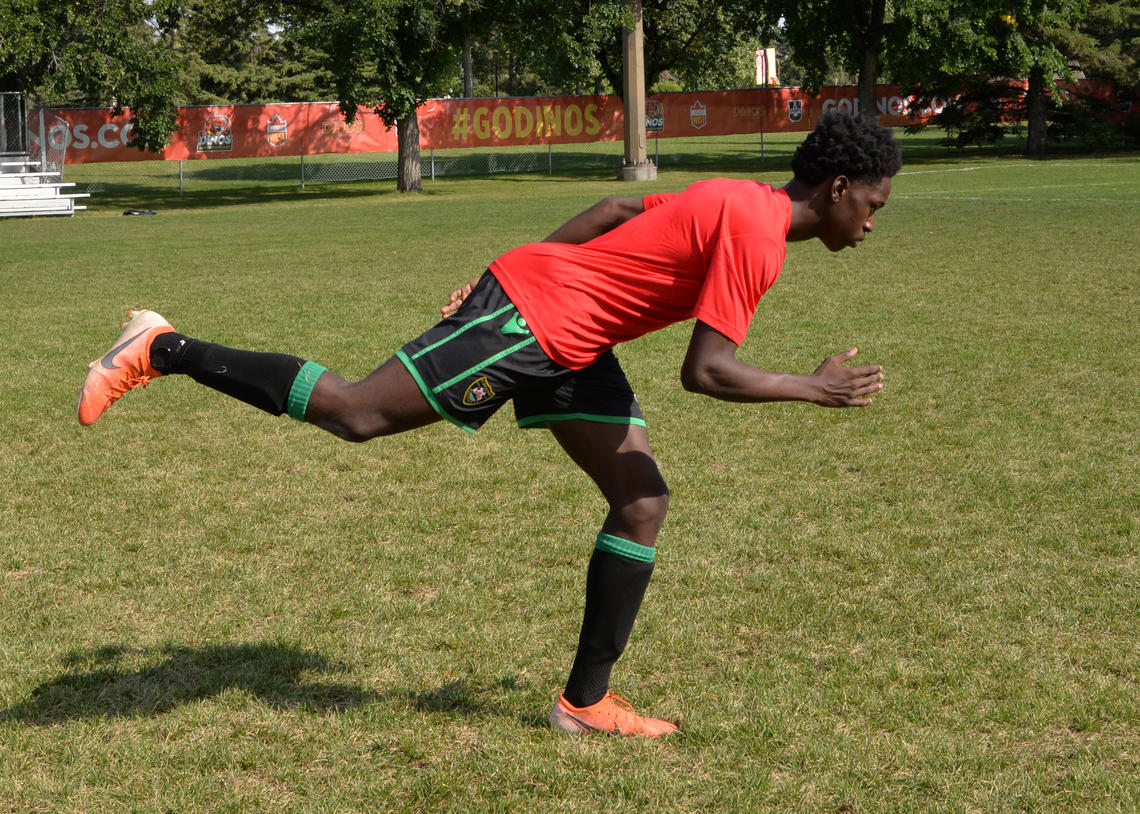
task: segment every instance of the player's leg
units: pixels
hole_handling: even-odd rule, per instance
[[[314,363],[290,355],[240,350],[187,337],[174,331],[167,321],[153,311],[132,312],[116,345],[92,364],[80,393],[77,412],[81,424],[91,424],[122,395],[160,375],[184,374],[202,384],[274,415],[285,414],[315,424],[347,440],[360,441],[421,426],[441,418],[424,397],[409,371],[392,359],[361,382],[349,382]]]
[[[581,420],[550,423],[551,433],[571,458],[596,484],[607,502],[609,510],[602,528],[604,533],[634,542],[644,547],[653,548],[667,512],[669,500],[667,487],[661,475],[649,444],[646,428],[638,424],[615,424]]]
[[[431,406],[404,365],[393,357],[360,382],[352,382],[328,372],[320,376],[308,402],[305,420],[346,440],[359,442],[416,428],[441,420],[440,415]]]
[[[596,729],[656,737],[676,730],[674,723],[638,716],[608,692],[612,667],[625,649],[654,567],[656,537],[668,512],[668,490],[654,459],[644,426],[578,421],[551,424],[553,434],[572,459],[592,478],[610,507],[587,571],[586,600],[577,653],[563,694],[551,715],[552,724],[569,732]]]

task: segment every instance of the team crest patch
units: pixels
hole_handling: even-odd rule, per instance
[[[650,133],[660,133],[664,132],[665,126],[665,112],[663,104],[657,100],[648,100],[646,103],[646,131]]]
[[[469,386],[464,394],[462,401],[463,405],[472,407],[481,404],[494,397],[494,392],[486,376],[482,377],[474,382]]]
[[[198,152],[209,153],[231,151],[233,144],[232,124],[229,117],[220,113],[214,113],[208,117],[198,135],[197,148]]]
[[[700,100],[696,100],[690,107],[690,122],[692,127],[699,130],[705,127],[708,121],[707,108]]]
[[[266,137],[269,144],[274,148],[278,148],[285,145],[288,140],[288,126],[286,120],[281,117],[280,114],[275,114],[268,122],[266,128]]]

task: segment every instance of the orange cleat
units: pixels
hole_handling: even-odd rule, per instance
[[[598,731],[625,736],[641,736],[651,738],[658,738],[678,731],[678,726],[668,721],[637,715],[627,701],[608,691],[603,700],[583,708],[572,707],[561,694],[549,717],[551,727],[565,732],[576,734]]]
[[[122,332],[116,344],[102,356],[90,364],[86,379],[79,392],[77,415],[79,423],[84,426],[91,425],[116,401],[127,392],[141,385],[145,387],[151,379],[161,375],[150,365],[150,347],[155,336],[175,330],[161,315],[149,310],[133,310],[128,312],[128,321],[121,326]]]

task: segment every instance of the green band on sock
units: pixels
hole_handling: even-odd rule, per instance
[[[596,541],[596,549],[608,552],[634,560],[647,563],[654,562],[656,548],[649,546],[644,546],[637,543],[599,531]]]
[[[310,396],[319,378],[327,369],[320,365],[311,361],[306,361],[300,369],[292,385],[287,402],[287,412],[289,416],[300,421],[304,421]]]

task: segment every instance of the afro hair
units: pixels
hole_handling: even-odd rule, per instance
[[[885,177],[894,176],[902,167],[901,147],[890,130],[869,119],[834,111],[826,114],[814,130],[797,149],[792,159],[791,166],[796,178],[814,185],[837,175],[844,175],[855,181],[875,183]]]

